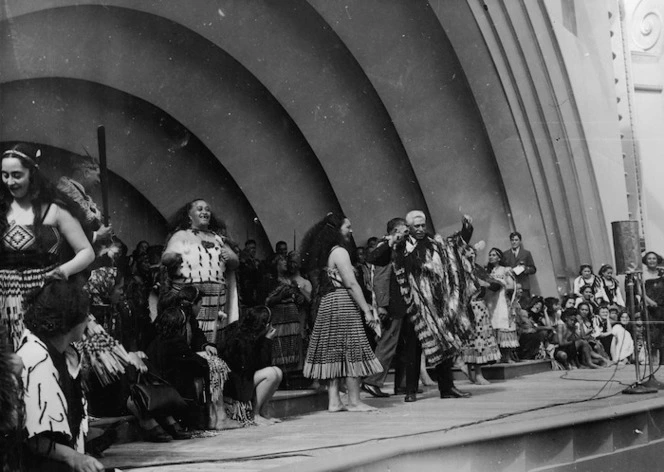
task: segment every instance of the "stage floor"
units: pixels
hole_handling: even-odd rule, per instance
[[[627,410],[647,410],[664,406],[664,394],[626,395],[620,392],[635,381],[634,365],[593,370],[551,371],[503,381],[493,381],[491,385],[477,386],[465,381],[457,381],[457,387],[474,393],[470,399],[440,399],[435,387],[427,387],[415,403],[404,403],[402,395],[383,399],[366,398],[366,402],[381,409],[377,413],[319,412],[285,419],[281,424],[220,432],[215,436],[163,444],[138,442],[112,446],[102,461],[105,466],[129,470],[173,472],[178,471],[248,471],[281,468],[285,470],[325,470],[348,464],[355,457],[379,456],[396,448],[413,447],[431,442],[456,444],[475,441],[525,428],[534,428],[577,423],[593,419],[609,418]],[[384,390],[390,392],[393,386],[388,384]],[[664,380],[664,370],[658,377]]]

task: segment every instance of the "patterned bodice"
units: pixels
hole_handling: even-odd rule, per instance
[[[41,225],[38,230],[32,225],[12,224],[2,236],[0,258],[0,268],[19,265],[31,267],[45,266],[56,262],[60,254],[64,240],[57,227],[49,225]],[[39,235],[35,232],[39,231]],[[39,245],[37,235],[39,238]]]
[[[182,258],[182,263],[178,272],[178,278],[182,279],[188,283],[212,282],[225,283],[225,278],[224,274],[226,267],[225,262],[221,255],[221,251],[224,246],[224,242],[221,236],[215,235],[213,240],[203,239],[196,234],[191,230],[186,230],[186,234],[179,242],[175,251],[181,254]]]

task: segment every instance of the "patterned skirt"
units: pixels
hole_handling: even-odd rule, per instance
[[[509,330],[497,329],[496,332],[496,338],[499,348],[518,348],[519,344],[518,335],[516,330]]]
[[[210,375],[209,384],[210,395],[212,402],[217,402],[223,395],[224,384],[228,378],[230,370],[226,362],[216,355],[211,355],[206,352],[202,352],[198,354],[207,360]]]
[[[382,366],[371,349],[367,339],[359,310],[346,289],[337,289],[322,297],[310,341],[303,372],[305,377],[317,379],[329,379],[347,377],[362,377],[383,371]]]
[[[303,346],[300,317],[300,311],[295,303],[281,303],[271,307],[272,316],[271,323],[277,332],[275,338],[274,336],[272,353],[273,365],[280,367],[285,372],[291,372],[300,369],[302,365],[302,352]]]
[[[0,270],[0,322],[6,325],[8,336],[14,351],[18,348],[20,340],[24,330],[24,306],[23,308],[24,295],[42,286],[44,281],[45,275],[56,267],[56,264],[41,268],[33,268],[24,270],[4,269]]]
[[[482,364],[501,360],[501,355],[494,333],[491,323],[491,317],[483,300],[472,300],[471,305],[475,320],[475,329],[472,337],[463,349],[463,359],[465,363]]]

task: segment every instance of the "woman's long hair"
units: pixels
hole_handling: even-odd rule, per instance
[[[54,203],[71,213],[79,222],[83,226],[86,220],[82,210],[72,199],[58,189],[41,171],[38,164],[41,153],[37,146],[29,143],[17,143],[2,153],[2,158],[17,158],[24,167],[28,169],[30,175],[28,192],[33,209],[35,233],[39,239],[42,220],[42,206]],[[0,188],[0,216],[0,234],[4,234],[9,226],[6,216],[9,211],[13,197],[4,183]],[[42,241],[38,239],[36,244],[40,245]],[[87,228],[83,228],[88,233]]]
[[[197,201],[206,201],[202,198],[195,198],[186,204],[177,211],[171,221],[171,230],[166,239],[166,244],[175,232],[192,228],[191,227],[191,221],[189,216],[189,212]],[[238,253],[240,252],[240,248],[238,244],[228,236],[227,225],[222,219],[216,217],[215,213],[211,211],[210,214],[210,221],[208,225],[209,230],[223,237],[224,241],[229,245],[234,252]]]
[[[340,230],[346,218],[343,214],[337,213],[328,213],[325,217],[308,230],[304,236],[300,246],[300,252],[302,260],[302,268],[307,274],[320,269],[326,266],[330,251],[335,246],[346,246]]]

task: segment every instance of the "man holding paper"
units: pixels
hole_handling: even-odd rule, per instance
[[[529,303],[531,296],[529,275],[537,273],[531,253],[522,247],[522,237],[520,233],[515,231],[510,234],[510,238],[511,248],[503,251],[503,261],[506,266],[511,267],[516,278],[517,283],[521,284],[523,293],[521,300],[525,304]]]

